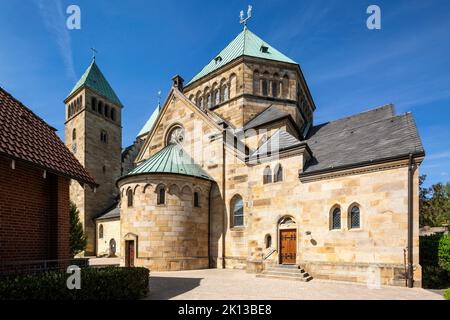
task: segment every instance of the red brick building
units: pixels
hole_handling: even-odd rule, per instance
[[[69,186],[71,182],[94,187],[95,182],[55,133],[55,129],[51,127],[20,102],[0,87],[0,264],[16,261],[70,259],[69,248]]]

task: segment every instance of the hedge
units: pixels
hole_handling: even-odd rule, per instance
[[[450,235],[435,234],[433,235],[420,237],[420,264],[422,267],[422,284],[424,288],[439,289],[447,288],[450,284],[450,271],[449,267],[450,263]]]
[[[70,274],[58,272],[51,272],[34,275],[22,276],[0,280],[0,300],[133,300],[145,297],[148,291],[149,275],[149,270],[145,268],[124,268],[113,267],[109,268],[90,268],[81,270],[81,289],[68,290],[66,282]]]
[[[448,289],[444,292],[444,297],[446,300],[450,300],[450,288]]]
[[[447,234],[441,238],[439,242],[438,257],[438,262],[440,267],[450,272],[450,234]]]

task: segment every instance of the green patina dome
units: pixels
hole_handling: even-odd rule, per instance
[[[199,165],[195,163],[191,157],[186,153],[180,145],[171,143],[138,166],[124,177],[139,175],[144,174],[161,173],[185,175],[209,180],[213,180]]]

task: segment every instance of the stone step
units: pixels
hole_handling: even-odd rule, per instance
[[[301,268],[287,268],[271,267],[267,267],[266,270],[267,271],[285,272],[288,273],[301,273],[305,272],[305,270]]]
[[[305,278],[311,276],[306,272],[300,272],[296,273],[279,271],[265,270],[267,271],[263,271],[262,274],[271,275],[283,276],[290,277],[303,277]]]
[[[299,281],[308,282],[312,280],[313,278],[310,276],[306,277],[300,276],[291,276],[281,275],[267,274],[261,273],[263,274],[257,274],[256,277],[261,278],[268,278],[284,280]]]

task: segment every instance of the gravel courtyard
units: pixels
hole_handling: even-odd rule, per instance
[[[171,272],[151,272],[150,283],[150,291],[148,299],[155,300],[163,300],[172,299],[181,300],[185,299],[196,300],[226,300],[230,299],[245,300],[263,300],[267,299],[280,300],[294,299],[299,300],[348,300],[380,300],[384,299],[391,300],[443,300],[441,295],[425,290],[417,288],[411,289],[399,287],[383,287],[379,289],[369,289],[364,285],[318,280],[313,280],[307,283],[295,281],[262,278],[258,278],[253,274],[248,274],[244,271],[236,270],[207,269],[202,270]]]

